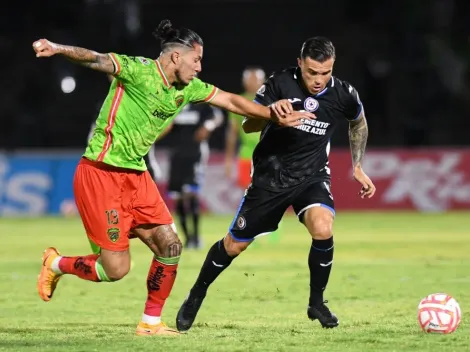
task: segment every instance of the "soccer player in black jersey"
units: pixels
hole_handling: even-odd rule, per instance
[[[185,239],[184,247],[198,249],[202,246],[199,236],[199,197],[204,177],[204,173],[209,156],[209,145],[208,140],[212,132],[223,123],[223,111],[207,104],[188,104],[175,118],[169,133],[178,143],[171,148],[170,159],[170,169],[168,185],[169,196],[175,201],[175,207]],[[192,226],[188,226],[188,216]]]
[[[259,120],[245,119],[243,126],[246,133],[261,131],[261,139],[253,154],[253,171],[252,183],[247,190],[226,236],[211,247],[195,283],[177,315],[177,326],[180,331],[187,331],[194,321],[209,286],[257,236],[275,231],[286,209],[291,206],[312,237],[308,261],[310,272],[310,295],[307,311],[308,319],[319,321],[324,328],[338,327],[339,321],[326,305],[323,296],[329,278],[333,260],[333,244],[332,227],[335,214],[333,197],[330,188],[330,170],[328,164],[328,156],[330,148],[330,138],[337,124],[346,119],[349,123],[349,135],[353,167],[353,177],[362,185],[359,196],[370,198],[375,194],[375,186],[361,168],[368,135],[368,129],[363,107],[357,91],[348,83],[331,75],[335,59],[335,49],[331,41],[322,37],[309,38],[303,45],[298,60],[298,67],[286,69],[272,75],[258,91],[254,101],[264,105],[270,105],[280,99],[288,99],[295,110],[305,110],[315,114],[316,118],[294,128],[285,128]],[[282,109],[282,103],[277,103],[276,109]]]

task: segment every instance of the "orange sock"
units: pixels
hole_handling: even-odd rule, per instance
[[[99,282],[108,280],[102,280],[98,274],[97,267],[99,255],[93,254],[88,256],[66,257],[61,257],[58,263],[58,266],[61,273],[66,274],[71,274],[77,276],[82,279],[90,281]]]
[[[145,306],[144,315],[155,317],[160,317],[165,302],[171,291],[176,278],[179,257],[169,258],[165,258],[155,257],[152,261],[147,280],[148,297]]]

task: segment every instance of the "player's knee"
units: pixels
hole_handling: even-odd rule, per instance
[[[133,229],[133,233],[143,241],[151,250],[156,256],[164,258],[177,257],[181,255],[183,246],[176,232],[176,228],[174,224],[161,225],[145,224],[146,225],[141,225]]]
[[[125,258],[121,257],[122,258],[102,258],[102,265],[105,273],[109,281],[117,281],[123,278],[127,275],[130,270],[130,257]]]
[[[183,247],[182,243],[179,238],[176,232],[176,229],[174,225],[162,225],[155,228],[153,235],[154,240],[157,245],[158,249],[158,253],[155,254],[162,257],[177,257],[181,256]]]
[[[312,207],[312,211],[307,211],[304,222],[313,238],[318,240],[327,239],[332,236],[334,215],[330,211],[325,209],[319,208],[313,209]]]
[[[245,241],[243,242],[235,240],[230,234],[226,234],[228,235],[224,238],[224,246],[226,251],[229,256],[234,257],[238,256],[241,253],[249,246],[251,242],[247,242]]]
[[[116,281],[120,280],[125,277],[128,273],[130,269],[130,265],[126,267],[112,268],[106,270],[106,267],[105,270],[106,276],[108,277],[110,281]]]
[[[326,239],[330,238],[332,235],[332,227],[333,223],[332,219],[328,218],[329,217],[326,217],[322,218],[314,219],[311,229],[309,229],[311,234],[314,239],[320,239],[318,240]]]
[[[167,255],[161,255],[164,257],[177,257],[181,256],[183,247],[182,243],[179,239],[175,233],[175,236],[172,240],[165,244],[162,252]]]

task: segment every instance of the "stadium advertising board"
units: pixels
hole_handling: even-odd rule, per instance
[[[375,198],[363,200],[358,197],[359,185],[352,179],[350,154],[348,150],[332,151],[330,155],[330,165],[332,176],[332,190],[338,210],[409,210],[441,212],[447,210],[466,209],[470,210],[470,150],[410,150],[368,150],[363,167],[378,187]],[[21,153],[23,154],[0,154],[0,215],[5,216],[35,216],[74,212],[72,184],[74,170],[80,157],[80,153],[69,153],[62,155]],[[205,180],[202,189],[203,208],[214,213],[230,214],[235,212],[244,191],[236,187],[235,178],[231,180],[226,178],[224,172],[224,156],[214,152],[207,163]],[[158,183],[160,191],[165,196],[168,171],[168,160],[166,151],[160,151],[155,155],[162,173]],[[172,201],[168,199],[169,205],[172,209]]]

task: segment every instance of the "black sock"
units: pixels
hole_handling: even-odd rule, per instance
[[[180,197],[177,201],[176,205],[176,209],[179,219],[181,227],[183,231],[184,237],[185,235],[186,244],[188,244],[190,237],[188,232],[186,214],[185,201],[181,198]]]
[[[313,239],[309,254],[308,261],[310,272],[310,294],[309,305],[311,306],[323,302],[323,293],[327,285],[332,266],[334,247],[333,237],[325,240],[317,240]]]
[[[229,256],[226,251],[224,245],[224,240],[222,239],[214,244],[210,249],[208,253],[204,263],[201,269],[198,277],[192,289],[193,292],[205,294],[208,288],[222,272],[224,270],[229,266],[235,257]]]
[[[195,195],[190,197],[189,202],[189,206],[190,212],[193,222],[193,234],[192,232],[193,237],[192,239],[197,245],[199,242],[199,200],[197,195]]]

